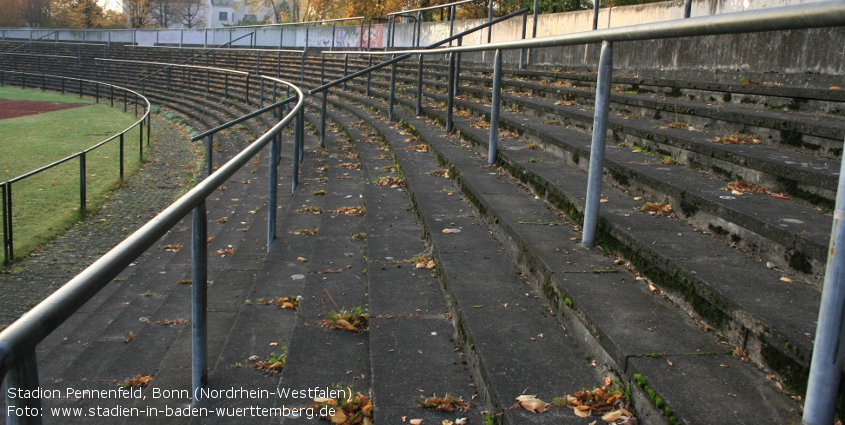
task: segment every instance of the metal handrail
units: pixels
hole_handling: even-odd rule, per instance
[[[184,64],[192,60],[202,56],[212,51],[213,50],[206,50],[206,51],[197,55],[191,57],[184,60],[178,64],[171,64],[160,69],[148,75],[143,77],[135,82],[136,84],[149,78],[161,72],[171,68],[176,65]],[[248,36],[252,36],[255,32],[251,32],[221,45],[219,47],[230,45],[235,42]]]
[[[421,8],[389,13],[385,16],[389,16],[399,14],[415,12],[419,12],[433,10],[465,4],[474,2],[476,0],[463,0],[461,1],[438,5]]]
[[[363,52],[357,52],[352,54],[377,56],[378,55],[399,55],[399,56],[361,70],[315,88],[308,91],[310,95],[315,94],[376,70],[401,61],[411,56],[420,52],[424,52],[431,53],[430,49],[434,49],[444,44],[461,38],[472,33],[491,26],[508,19],[528,12],[530,8],[524,8],[519,10],[474,27],[448,38],[434,43],[427,46],[422,50],[381,51]],[[351,54],[348,51],[322,51],[321,55],[328,55]],[[438,49],[438,54],[444,50]]]
[[[59,40],[49,41],[26,41],[6,40],[2,40],[3,43],[13,43],[30,44],[28,43],[35,44],[50,44],[73,45],[98,46],[102,47],[103,46],[107,46],[107,44],[95,43],[87,43],[71,42]]]
[[[64,59],[78,59],[80,58],[75,56],[55,55],[42,54],[30,53],[18,53],[0,52],[0,55],[20,56],[33,57],[44,57]]]
[[[273,53],[288,53],[301,54],[303,50],[287,49],[273,49],[251,48],[219,48],[221,47],[213,48],[194,47],[164,46],[150,46],[126,45],[123,47],[149,49],[163,49],[186,50],[206,50],[204,53],[215,51],[234,52],[250,52]]]
[[[275,197],[278,159],[277,154],[282,129],[296,119],[300,138],[296,148],[301,145],[303,110],[306,101],[301,90],[289,82],[271,77],[261,76],[269,81],[286,86],[295,91],[297,102],[290,112],[268,131],[188,192],[135,232],[0,333],[0,377],[6,376],[7,385],[23,388],[38,388],[35,354],[35,347],[145,251],[153,245],[189,213],[193,210],[192,245],[193,252],[192,289],[193,353],[192,378],[194,390],[207,385],[206,322],[207,301],[206,240],[206,217],[205,200],[242,167],[253,160],[254,156],[267,145],[271,143],[270,202],[275,202]],[[268,207],[268,249],[275,236],[275,204]],[[27,399],[24,403],[40,404],[40,399]],[[17,418],[24,422],[28,418]]]
[[[388,52],[359,52],[364,55],[417,54],[438,54],[476,52],[499,50],[512,50],[526,48],[556,47],[600,43],[604,41],[630,41],[712,35],[722,35],[784,30],[845,26],[845,2],[838,0],[828,0],[780,7],[722,14],[596,30],[560,35],[541,37],[525,40],[498,42],[430,50],[426,49],[406,49]],[[326,51],[322,53],[343,53]]]
[[[12,202],[10,189],[12,184],[78,158],[80,159],[80,212],[84,213],[86,202],[85,175],[85,155],[109,142],[119,138],[121,142],[121,152],[119,168],[119,178],[123,180],[123,154],[122,145],[124,137],[127,133],[140,125],[141,127],[140,155],[143,156],[143,127],[145,120],[149,119],[151,105],[148,99],[141,94],[130,89],[112,84],[83,79],[45,74],[34,74],[42,78],[42,89],[46,77],[53,79],[59,78],[64,91],[65,79],[79,82],[79,93],[82,97],[82,84],[86,83],[109,88],[111,92],[112,105],[114,98],[114,89],[122,90],[124,94],[124,99],[128,99],[126,95],[130,93],[137,99],[143,99],[145,106],[145,111],[140,119],[125,129],[83,150],[8,180],[4,184],[3,214],[4,222],[4,263],[8,264],[14,258],[13,239],[11,232],[12,224]],[[0,71],[3,75],[8,74],[15,74],[25,76],[30,74],[24,72],[10,71]]]
[[[34,41],[40,40],[50,35],[55,34],[59,31],[53,31],[51,32],[34,40],[30,40],[30,41],[23,44],[7,51],[7,52],[11,52],[26,46],[26,45],[30,44]]]
[[[340,18],[325,20],[310,21],[267,24],[234,26],[214,27],[210,27],[206,29],[226,29],[249,28],[275,27],[290,26],[307,26],[311,24],[322,24],[326,23],[359,20],[366,19],[362,15],[357,17]]]
[[[495,51],[488,149],[488,164],[494,164],[497,158],[498,128],[501,103],[502,50],[568,46],[601,43],[591,143],[587,190],[581,239],[584,246],[594,248],[598,229],[600,199],[608,123],[610,90],[613,64],[613,43],[618,42],[686,37],[740,34],[759,32],[845,26],[845,0],[808,3],[765,9],[636,25],[516,41],[433,49],[411,49],[389,52],[360,52],[365,55],[401,54],[406,57],[411,55],[450,54],[447,96],[446,131],[452,132],[452,116],[454,105],[455,55],[466,52]],[[840,351],[842,323],[845,312],[845,250],[845,223],[845,163],[844,159],[839,182],[824,283],[802,422],[811,425],[829,424],[833,422],[843,355]],[[391,83],[390,102],[392,106],[394,93]]]
[[[196,65],[176,64],[171,64],[158,62],[154,62],[134,60],[113,59],[103,58],[92,58],[96,61],[127,63],[142,64],[153,65],[164,65],[175,68],[186,68],[206,70],[216,71],[226,73],[241,75],[249,75],[250,73],[246,71],[242,71],[223,68],[209,67]]]

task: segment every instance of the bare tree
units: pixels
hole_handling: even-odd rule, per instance
[[[177,21],[177,7],[176,0],[150,0],[151,8],[151,18],[156,27],[164,28],[168,28]]]
[[[50,24],[51,10],[51,0],[28,0],[24,2],[25,6],[23,12],[23,17],[29,26],[39,26],[37,27],[47,26]]]
[[[130,28],[143,28],[147,27],[151,24],[152,8],[151,0],[123,0],[123,7],[124,13],[128,20]]]
[[[201,0],[180,0],[176,9],[177,20],[181,25],[187,28],[192,28],[204,24],[204,20],[208,12],[206,4]]]

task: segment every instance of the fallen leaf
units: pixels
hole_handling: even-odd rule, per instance
[[[521,407],[533,413],[542,413],[549,409],[548,408],[549,404],[537,398],[536,395],[522,395],[516,398],[517,402],[518,400],[517,406]]]
[[[411,425],[420,425],[422,423],[423,419],[412,419],[409,421]]]
[[[585,405],[579,405],[581,406],[576,406],[573,408],[573,412],[574,412],[576,416],[583,418],[587,418],[591,416],[590,407]]]
[[[793,280],[787,277],[781,277],[780,280],[784,282],[791,283],[793,282]]]
[[[611,412],[610,412],[602,416],[602,420],[608,423],[616,422],[622,415],[622,412],[619,410]]]
[[[307,262],[307,259],[303,257],[297,257],[297,261],[302,262]]]

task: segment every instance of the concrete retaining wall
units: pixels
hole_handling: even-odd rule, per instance
[[[845,67],[845,51],[842,47],[845,32],[843,28],[808,30],[634,42],[616,43],[614,57],[616,68],[636,72],[687,70],[692,71],[723,71],[757,73],[777,72],[794,74],[809,73],[842,75]],[[269,48],[301,48],[305,46],[317,48],[353,49],[370,46],[378,49],[388,44],[386,25],[373,25],[371,34],[357,26],[326,26],[317,27],[272,27],[163,30],[62,30],[45,38],[79,42],[122,43],[143,45],[221,45],[253,31],[253,35],[232,43],[234,47],[254,46]],[[676,0],[650,4],[601,9],[598,21],[598,28],[615,27],[683,18],[683,1]],[[599,47],[590,46],[538,49],[527,53],[528,65],[559,67],[596,67]],[[539,15],[537,29],[537,37],[587,31],[592,28],[593,11]],[[802,3],[806,0],[697,0],[693,2],[692,16],[704,16]],[[449,22],[426,22],[421,25],[419,45],[424,46],[450,36]],[[523,19],[518,17],[496,25],[492,31],[492,41],[522,39]],[[415,39],[413,23],[397,23],[393,44],[398,47],[410,47]],[[0,29],[0,37],[28,41],[48,34],[54,30]],[[487,43],[488,31],[483,30],[464,38],[463,45]],[[465,62],[491,62],[492,53],[462,55]],[[454,34],[470,28],[487,20],[455,21]],[[511,64],[518,62],[519,52],[506,52],[505,61]],[[532,18],[527,19],[527,36],[531,38]]]

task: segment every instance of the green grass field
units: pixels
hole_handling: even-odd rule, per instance
[[[93,99],[85,99],[32,89],[25,90],[0,86],[0,99],[85,103],[89,105],[76,108],[10,119],[0,120],[0,182],[8,180],[88,148],[127,128],[136,121],[133,113],[124,113],[120,107],[110,108],[107,103],[94,104]],[[80,217],[79,178],[79,159],[74,160],[12,184],[15,259],[28,254],[66,229]],[[86,155],[87,209],[91,212],[104,202],[104,195],[119,185],[119,141],[116,139]],[[126,177],[137,171],[139,164],[139,132],[137,128],[127,133],[124,147]]]

